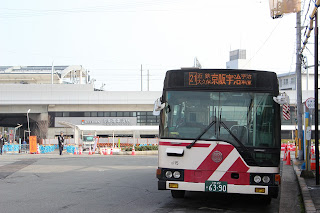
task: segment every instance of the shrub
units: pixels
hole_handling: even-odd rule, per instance
[[[158,150],[158,145],[148,145],[146,146],[135,146],[135,151],[143,151],[154,150]],[[130,146],[126,146],[128,147],[124,147],[123,150],[124,151],[132,151],[132,147]]]

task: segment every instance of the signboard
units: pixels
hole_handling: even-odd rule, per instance
[[[273,19],[281,17],[283,14],[290,13],[296,13],[300,11],[301,11],[301,0],[269,0],[270,12],[270,14]]]
[[[315,107],[315,99],[313,98],[308,98],[305,102],[305,106],[309,109],[314,109]]]
[[[55,117],[55,127],[64,127],[63,125],[58,122],[62,121],[71,123],[75,125],[96,125],[115,126],[130,126],[137,125],[137,117]]]
[[[9,136],[8,140],[12,143],[14,139],[15,129],[13,128],[8,128]]]
[[[306,129],[306,140],[311,140],[311,128],[309,125]]]
[[[253,80],[254,82],[253,74],[245,73],[230,73],[208,72],[187,72],[185,78],[185,86],[217,86],[222,87],[220,86],[227,87],[249,87],[253,86]]]
[[[29,139],[29,152],[32,153],[36,153],[37,151],[37,137],[35,136],[30,136]]]

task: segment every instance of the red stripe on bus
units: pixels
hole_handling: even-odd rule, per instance
[[[168,146],[187,146],[191,144],[192,143],[181,143],[165,142],[159,142],[159,145]],[[204,144],[200,143],[196,143],[192,146],[195,147],[204,147],[206,148],[210,146],[212,144]]]
[[[228,145],[218,144],[209,154],[196,170],[185,170],[184,177],[185,182],[198,182],[203,183],[213,174],[223,161],[224,161],[234,148],[232,145]],[[218,151],[222,153],[222,157],[223,159],[219,162],[214,162],[212,159],[212,153],[216,151]]]
[[[227,184],[244,185],[250,185],[250,174],[246,172],[250,169],[249,168],[243,161],[241,157],[239,157],[228,170],[220,180],[221,181],[225,181],[229,183]],[[232,173],[236,173],[239,175],[239,178],[237,179],[231,177]],[[237,174],[233,174],[235,175]]]

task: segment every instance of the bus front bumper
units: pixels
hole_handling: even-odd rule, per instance
[[[227,193],[247,194],[258,195],[266,195],[270,196],[277,199],[279,187],[277,186],[272,186],[250,185],[241,185],[227,184]],[[175,190],[196,191],[205,191],[205,183],[181,182],[183,181],[171,181],[159,180],[158,183],[158,190]],[[174,184],[176,188],[170,188],[170,184]]]

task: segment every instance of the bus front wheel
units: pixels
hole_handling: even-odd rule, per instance
[[[171,190],[171,194],[173,198],[184,198],[185,192],[184,190]]]

